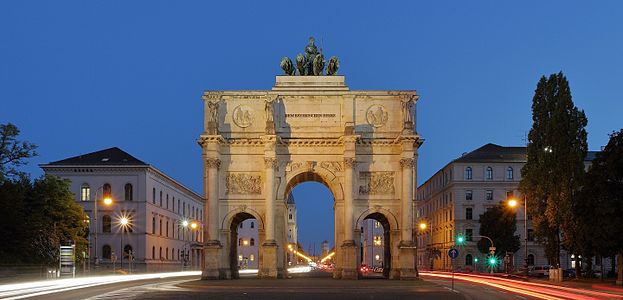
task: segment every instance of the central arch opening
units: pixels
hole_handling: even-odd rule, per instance
[[[287,245],[287,267],[289,276],[296,277],[332,277],[335,264],[335,206],[335,198],[327,183],[321,176],[312,172],[304,172],[291,179],[286,187],[287,213],[286,217],[287,223],[286,231]]]
[[[230,262],[231,278],[236,279],[242,277],[257,277],[257,273],[259,262],[259,244],[258,223],[255,217],[249,213],[245,212],[240,212],[233,216],[230,228]]]

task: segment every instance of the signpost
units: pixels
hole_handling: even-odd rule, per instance
[[[448,255],[451,259],[451,264],[452,282],[452,291],[454,291],[454,260],[458,257],[459,253],[458,249],[452,248],[448,250]]]

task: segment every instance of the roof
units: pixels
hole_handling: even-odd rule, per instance
[[[118,165],[141,166],[149,166],[146,163],[138,159],[117,147],[110,148],[65,159],[49,163],[48,165],[103,165],[101,166],[110,165]]]
[[[294,197],[292,193],[290,192],[287,197],[287,204],[295,204]]]
[[[468,153],[464,154],[460,157],[454,160],[453,162],[480,162],[503,161],[511,161],[524,162],[527,160],[526,147],[506,147],[490,143]]]

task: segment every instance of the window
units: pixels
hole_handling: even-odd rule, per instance
[[[107,245],[105,245],[102,247],[103,257],[105,259],[111,259],[112,255],[112,253],[111,246]]]
[[[156,202],[156,190],[154,187],[152,190],[152,203],[155,204]]]
[[[254,222],[251,222],[250,224],[250,228],[254,228]]]
[[[472,190],[467,190],[465,193],[465,200],[472,200],[473,198],[473,194]]]
[[[102,232],[106,233],[110,233],[111,231],[111,225],[112,221],[110,216],[108,215],[104,215],[102,218],[102,225],[103,227]]]
[[[243,244],[243,240],[244,239],[240,238],[239,237],[238,246],[241,246]]]
[[[243,223],[241,221],[240,226],[240,228],[243,228]]]
[[[178,199],[177,203],[177,207],[178,207],[177,211],[179,214],[180,200],[181,199]]]
[[[152,234],[155,234],[156,232],[156,219],[154,216],[152,219]]]
[[[528,257],[528,265],[530,266],[534,266],[535,264],[535,258],[533,254],[529,254]]]
[[[289,216],[289,220],[292,220],[293,216],[290,212]]]
[[[161,208],[162,206],[163,195],[162,191],[160,191],[159,196],[159,204]]]
[[[254,256],[255,255],[251,254],[249,259],[250,261],[254,261]]]
[[[170,236],[169,235],[169,223],[167,220],[166,225],[166,232],[165,230],[166,234],[166,237]]]
[[[173,196],[172,201],[172,211],[175,211],[175,199]]]
[[[111,193],[112,189],[110,184],[107,183],[103,185],[103,197],[105,198],[109,198],[111,197]]]
[[[380,222],[376,221],[374,223],[374,228],[380,228]]]
[[[169,249],[168,246],[165,250],[165,257],[167,261],[169,258]]]
[[[375,246],[379,246],[382,245],[382,240],[381,236],[374,236],[374,244]]]
[[[506,194],[506,200],[513,199],[514,197],[514,192],[512,191],[507,191]]]
[[[159,235],[163,236],[162,235],[162,220],[160,220],[159,223]]]
[[[169,206],[169,196],[170,195],[166,194],[166,207],[168,210]]]
[[[512,180],[514,176],[513,172],[513,168],[509,166],[507,169],[507,174],[506,178],[509,180]]]
[[[472,178],[472,169],[471,167],[467,167],[465,170],[465,174],[464,176],[466,180],[471,180]]]
[[[132,201],[133,199],[133,189],[131,184],[129,183],[128,183],[124,186],[125,198],[123,198],[127,201]]]
[[[162,247],[160,247],[159,250],[159,259],[163,260],[162,259]]]
[[[486,193],[486,198],[484,199],[489,200],[493,200],[493,191],[491,190],[487,190]]]
[[[468,241],[473,241],[473,229],[466,229],[465,232],[465,240]]]
[[[486,170],[485,176],[487,180],[492,180],[493,178],[493,171],[492,167],[487,167]]]
[[[465,219],[468,220],[472,220],[473,218],[473,209],[470,207],[469,207],[465,209]]]
[[[530,241],[534,241],[534,230],[532,229],[528,229],[527,234],[528,234],[527,236],[527,240]]]
[[[156,259],[155,254],[155,246],[152,246],[152,259]]]
[[[465,265],[467,266],[471,266],[473,263],[473,256],[471,254],[467,254],[465,257]]]
[[[251,238],[250,241],[250,246],[254,246],[255,245],[255,241],[254,238]]]
[[[81,201],[89,201],[90,199],[90,186],[87,184],[83,184],[81,188]]]
[[[239,261],[242,261],[243,260],[243,256],[241,255],[238,256]]]

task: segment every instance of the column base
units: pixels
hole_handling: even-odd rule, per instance
[[[401,241],[399,244],[399,266],[396,266],[397,274],[390,274],[390,279],[413,280],[418,279],[417,274],[415,267],[415,260],[416,250],[417,250],[413,241]],[[391,279],[392,275],[397,277]]]
[[[357,251],[358,247],[353,240],[348,240],[343,242],[341,246],[342,256],[341,261],[342,259],[342,264],[341,275],[340,279],[347,279],[354,280],[358,279],[359,275],[357,268],[358,264],[356,260],[357,256]]]
[[[278,246],[275,240],[268,240],[261,245],[262,256],[261,254],[262,259],[260,263],[260,267],[258,273],[258,278],[269,278],[274,279],[278,278],[279,274],[277,264],[278,266]]]
[[[222,246],[218,240],[211,240],[206,243],[204,250],[204,260],[205,264],[203,267],[201,278],[204,280],[213,280],[224,279],[224,275],[220,267],[220,263],[219,263]]]

